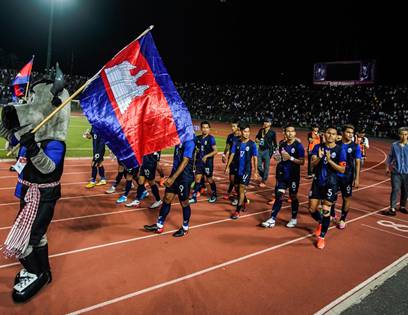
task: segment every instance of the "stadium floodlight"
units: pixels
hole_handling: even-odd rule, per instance
[[[52,37],[53,27],[54,11],[54,7],[55,1],[54,0],[50,0],[50,16],[49,20],[48,39],[47,54],[46,69],[50,69],[51,62],[52,46]]]
[[[52,52],[52,35],[53,31],[54,15],[54,9],[55,3],[64,3],[72,0],[49,0],[50,6],[50,16],[49,20],[48,37],[47,55],[46,68],[46,69],[50,69]]]

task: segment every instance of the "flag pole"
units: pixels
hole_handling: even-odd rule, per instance
[[[27,96],[29,89],[30,82],[32,69],[31,68],[29,79],[26,87],[24,99],[27,101]],[[32,56],[32,61],[34,61],[34,59],[35,55]]]
[[[60,105],[56,108],[40,123],[31,131],[31,133],[35,133],[51,119],[54,115],[60,111],[69,103],[88,86],[99,74],[102,71],[103,67],[90,79],[89,79],[79,88],[67,99]],[[145,35],[150,31],[152,30],[154,26],[150,25],[147,29],[140,34],[134,41],[139,39]],[[19,147],[19,143],[12,150],[7,153],[7,157],[16,152],[16,151]],[[121,50],[125,49],[128,45],[126,47]]]

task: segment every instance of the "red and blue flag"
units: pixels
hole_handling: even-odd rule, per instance
[[[34,56],[33,56],[31,60],[19,71],[12,83],[14,96],[16,97],[20,97],[25,95],[25,91],[26,85],[29,82],[33,64]]]
[[[96,133],[102,137],[115,155],[128,169],[141,164],[144,155],[193,139],[194,133],[190,114],[185,104],[178,93],[165,67],[156,47],[151,33],[147,33],[140,39],[133,41],[105,65],[95,79],[90,83],[82,94],[80,101],[83,111]]]

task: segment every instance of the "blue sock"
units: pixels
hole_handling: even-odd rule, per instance
[[[316,212],[312,212],[311,215],[315,221],[317,221],[319,223],[323,222],[322,221],[322,217],[320,213],[320,211],[314,211]]]
[[[330,215],[331,217],[335,217],[336,216],[335,209],[335,203],[333,203],[330,210]]]
[[[125,190],[124,195],[127,196],[128,196],[129,193],[131,189],[132,185],[132,180],[126,180]]]
[[[230,182],[229,185],[227,192],[228,194],[232,194],[231,193],[234,187],[234,183],[232,182]]]
[[[196,196],[197,194],[197,192],[199,192],[201,188],[201,182],[197,183],[196,181],[195,183],[193,192],[193,196]]]
[[[188,229],[190,217],[191,217],[191,209],[189,205],[185,207],[182,207],[183,213],[183,227],[186,231]]]
[[[155,183],[152,187],[151,185],[151,190],[153,194],[154,198],[155,196],[156,201],[158,201],[162,198],[160,198],[159,190],[156,184]]]
[[[330,223],[330,216],[323,216],[322,221],[322,227],[320,237],[324,238],[328,230]]]
[[[144,185],[142,184],[143,185],[138,185],[137,192],[136,200],[137,198],[137,200],[141,200],[141,197],[144,192],[145,190],[146,192],[146,189]]]
[[[115,187],[119,184],[121,180],[124,175],[124,172],[118,172],[118,173],[115,179],[115,183],[112,185]]]
[[[161,208],[157,223],[162,226],[163,226],[167,216],[168,215],[170,211],[171,205],[167,203],[163,203]],[[183,212],[184,214],[184,211]]]
[[[296,199],[292,199],[292,205],[291,203],[292,213],[292,219],[296,219],[297,217],[299,205],[299,201],[296,197]]]
[[[272,210],[273,210],[271,216],[274,219],[276,219],[277,216],[280,210],[281,210],[282,202],[283,193],[278,191],[275,195],[276,197],[276,198],[273,205]]]
[[[96,166],[92,166],[91,177],[91,181],[94,182],[95,182],[97,173],[97,168]]]
[[[210,186],[212,191],[212,195],[215,196],[217,195],[216,190],[216,186],[215,182],[211,183]]]
[[[99,175],[101,178],[102,179],[106,179],[105,177],[105,173],[104,166],[100,166],[98,169],[99,173]]]

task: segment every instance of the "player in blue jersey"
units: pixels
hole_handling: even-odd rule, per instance
[[[208,201],[213,204],[217,199],[216,185],[213,178],[214,160],[214,156],[216,156],[217,152],[215,137],[210,134],[210,123],[204,120],[201,124],[201,130],[202,134],[196,137],[195,143],[196,143],[195,175],[195,184],[194,189],[190,203],[197,203],[197,194],[200,190],[202,186],[202,178],[204,177],[209,184],[211,188],[212,193]]]
[[[195,146],[194,140],[189,140],[176,146],[174,150],[173,165],[170,177],[167,178],[164,184],[166,187],[165,194],[158,219],[156,224],[143,226],[145,230],[157,233],[162,233],[164,229],[164,225],[166,218],[170,211],[172,201],[177,193],[183,212],[183,223],[181,228],[172,235],[175,237],[183,237],[188,231],[191,214],[191,210],[188,198],[191,184],[194,180],[193,165],[194,158],[193,158]]]
[[[314,171],[314,176],[311,189],[309,193],[309,210],[312,216],[319,224],[314,234],[319,237],[315,246],[322,250],[325,246],[325,239],[330,223],[330,212],[331,206],[336,199],[338,188],[338,173],[345,173],[347,159],[345,150],[342,145],[337,145],[335,141],[337,134],[336,128],[332,127],[328,127],[324,133],[325,143],[316,144],[312,151],[312,167]],[[322,215],[318,208],[320,203],[322,203]]]
[[[139,207],[142,200],[148,196],[148,192],[145,187],[145,183],[148,182],[151,188],[152,193],[155,198],[155,202],[150,206],[150,209],[154,209],[159,207],[162,203],[160,196],[158,187],[155,181],[155,176],[156,172],[157,164],[160,159],[161,151],[158,151],[144,156],[138,179],[138,185],[136,198],[130,203],[126,204],[127,207]]]
[[[338,179],[339,189],[341,192],[343,201],[342,205],[341,216],[337,226],[340,229],[344,229],[346,225],[346,218],[349,210],[350,204],[350,199],[352,195],[352,191],[353,185],[357,188],[359,187],[360,175],[360,168],[362,156],[360,146],[353,141],[353,138],[355,129],[353,125],[347,124],[342,127],[342,138],[337,144],[342,146],[346,153],[347,160],[346,161],[346,168],[344,174],[340,173],[338,175]],[[331,216],[335,218],[335,203],[333,203],[331,210]]]
[[[84,133],[83,137],[88,139],[92,139],[93,149],[93,156],[91,170],[92,168],[90,182],[84,187],[88,188],[93,188],[93,187],[106,184],[105,170],[104,169],[103,163],[105,151],[105,142],[103,138],[96,133],[92,128],[90,132],[88,130]],[[100,181],[96,184],[96,176],[99,171]]]
[[[289,195],[291,199],[292,217],[286,226],[292,228],[296,226],[299,203],[297,196],[300,180],[300,166],[304,164],[304,160],[305,154],[303,145],[297,140],[295,127],[290,124],[284,128],[285,137],[284,141],[280,142],[277,150],[273,157],[278,163],[276,169],[276,175],[275,198],[272,209],[272,213],[269,219],[262,223],[262,227],[271,228],[275,226],[277,216],[282,206],[283,197],[287,189],[289,190]]]
[[[121,204],[126,202],[128,198],[129,193],[133,186],[133,180],[137,181],[137,178],[139,173],[140,167],[138,166],[134,168],[128,168],[124,167],[124,176],[126,180],[124,192],[116,201],[116,204]]]
[[[238,121],[234,121],[231,123],[231,127],[232,133],[229,134],[227,138],[225,148],[222,157],[222,161],[225,165],[229,159],[230,153],[231,155],[231,150],[235,142],[239,141],[241,136],[240,130],[238,126]],[[237,167],[235,163],[231,163],[229,171],[229,185],[226,196],[225,194],[223,198],[223,199],[228,200],[234,197],[231,194],[233,189],[235,185],[235,176],[237,173]]]
[[[257,147],[255,142],[250,139],[250,125],[245,124],[240,126],[241,136],[240,140],[234,143],[228,162],[225,169],[225,173],[228,174],[230,170],[231,163],[236,163],[237,167],[237,174],[235,177],[235,182],[238,186],[239,198],[236,209],[231,216],[231,219],[238,219],[241,211],[246,202],[246,190],[253,174],[256,180],[258,176],[256,171],[257,169]],[[253,168],[255,172],[252,172]]]

